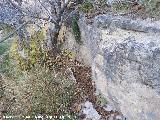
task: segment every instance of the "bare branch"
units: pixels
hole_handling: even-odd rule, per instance
[[[13,4],[12,0],[8,0],[9,3],[11,3],[11,5],[15,8],[19,10],[19,12],[23,13],[21,12],[27,12],[23,10],[22,9],[22,8],[14,3]]]
[[[60,13],[64,12],[65,9],[71,0],[69,0],[65,3],[64,4],[62,8],[61,7]]]
[[[47,12],[49,16],[51,15],[47,8],[44,6],[40,0],[37,1],[41,4],[41,5]]]
[[[52,16],[50,20],[50,17],[46,18],[41,17],[33,15],[34,14],[29,13],[21,8],[21,7],[12,2],[12,0],[8,0],[12,5],[14,7],[20,11],[22,14],[23,12],[26,13],[21,15],[23,16],[28,16],[32,18],[40,19],[51,22],[58,25],[58,24]],[[25,14],[26,14],[27,15],[25,15]]]
[[[61,21],[64,22],[71,16],[77,12],[78,7],[76,8],[74,9],[76,10],[74,10],[69,14],[65,17],[66,18]]]
[[[63,6],[60,11],[59,14],[59,16],[61,16],[67,7],[68,5],[72,0],[68,0]]]
[[[11,37],[20,29],[30,22],[31,21],[28,21],[26,22],[19,27],[7,36],[3,39],[0,41],[0,43],[4,42],[6,40]]]
[[[52,2],[51,5],[51,15],[52,17],[55,16],[57,17],[57,11],[55,5],[56,7],[55,2]]]
[[[61,8],[61,0],[55,0],[57,4],[59,11]]]

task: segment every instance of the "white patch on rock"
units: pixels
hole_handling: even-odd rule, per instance
[[[87,118],[94,120],[99,120],[101,118],[101,114],[100,116],[97,111],[93,108],[93,104],[91,102],[87,101],[86,101],[84,105],[84,107],[82,111],[84,112],[82,113],[86,115],[86,119]]]
[[[107,104],[104,108],[106,111],[115,111],[115,108],[114,110],[113,106]]]

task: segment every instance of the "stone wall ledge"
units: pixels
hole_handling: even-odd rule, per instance
[[[122,16],[116,16],[110,15],[104,14],[106,15],[100,15],[95,17],[95,19],[94,19],[98,28],[109,28],[114,27],[123,29],[127,30],[138,31],[136,32],[152,33],[159,33],[160,35],[160,21],[155,21],[151,19],[147,19],[145,20],[139,19],[133,20],[133,19]]]

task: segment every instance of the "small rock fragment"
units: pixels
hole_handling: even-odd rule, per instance
[[[101,114],[100,116],[97,111],[93,108],[93,104],[91,102],[87,101],[86,101],[84,105],[84,108],[81,110],[83,110],[83,114],[85,114],[87,119],[98,120],[101,118]]]

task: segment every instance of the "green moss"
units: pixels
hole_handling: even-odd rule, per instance
[[[73,17],[72,22],[72,31],[76,41],[78,42],[76,43],[82,44],[81,38],[81,34],[78,23],[76,17]]]

